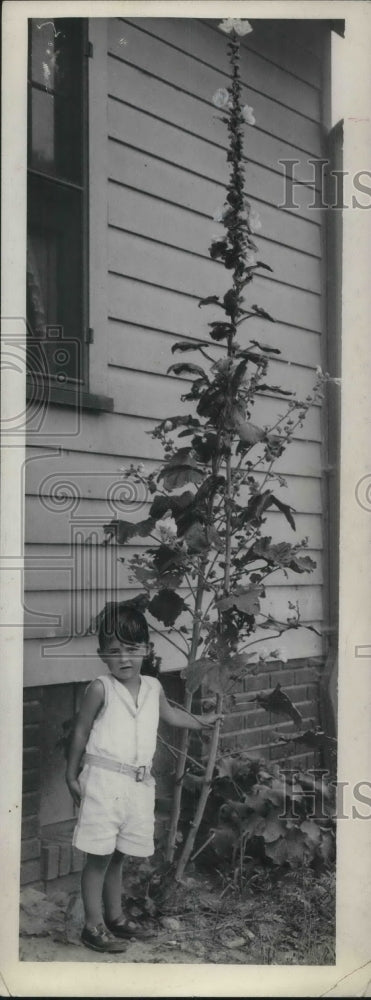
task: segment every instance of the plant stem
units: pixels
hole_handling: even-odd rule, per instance
[[[174,793],[170,823],[169,835],[166,854],[166,860],[172,863],[176,847],[176,839],[180,815],[183,781],[186,764],[189,735],[189,729],[182,730],[179,750],[179,754],[176,771]],[[203,579],[208,557],[205,554],[200,561],[197,589],[195,604],[195,614],[201,611],[204,588]],[[189,661],[190,662],[196,658],[201,623],[198,617],[194,619]],[[186,692],[183,708],[186,712],[190,712],[192,703],[192,693]]]
[[[209,758],[207,764],[202,788],[195,815],[188,834],[187,839],[176,869],[175,878],[177,881],[181,880],[188,861],[192,853],[195,840],[204,812],[209,793],[214,770],[218,747],[220,727],[220,720],[215,725],[212,736]],[[217,699],[216,712],[219,713],[222,709],[222,695],[218,695]]]

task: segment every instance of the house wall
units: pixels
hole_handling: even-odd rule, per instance
[[[125,563],[118,563],[116,550],[102,548],[103,525],[116,516],[145,516],[148,504],[140,489],[135,497],[124,491],[119,466],[143,461],[146,467],[160,466],[161,452],[148,433],[156,420],[189,408],[178,399],[189,387],[187,380],[166,375],[175,339],[204,337],[214,310],[199,311],[198,298],[226,290],[229,278],[222,266],[210,261],[207,249],[212,235],[218,228],[211,216],[223,201],[227,174],[225,129],[211,100],[216,89],[227,84],[226,40],[213,21],[150,18],[124,19],[91,19],[89,31],[94,53],[89,63],[90,225],[90,324],[95,334],[90,350],[90,391],[114,397],[114,412],[75,412],[71,407],[49,406],[39,430],[33,430],[35,407],[31,406],[25,474],[25,686],[31,689],[86,681],[102,671],[94,637],[85,635],[91,618],[108,601],[133,594]],[[262,258],[275,272],[253,280],[253,298],[276,317],[275,327],[253,320],[240,342],[255,336],[278,346],[283,355],[271,364],[271,379],[305,397],[312,386],[314,369],[322,361],[325,311],[323,288],[324,235],[321,211],[309,207],[314,195],[304,181],[314,173],[307,159],[323,155],[322,100],[322,39],[317,29],[279,28],[256,21],[255,32],[244,39],[241,68],[244,101],[254,107],[258,124],[246,130],[246,191],[262,219],[262,231],[256,236]],[[267,606],[278,616],[287,616],[288,601],[300,602],[302,622],[320,629],[323,622],[323,433],[320,407],[315,407],[277,467],[287,480],[287,488],[279,494],[296,509],[297,539],[309,536],[309,553],[318,563],[313,575],[277,574],[267,590]],[[256,688],[267,687],[276,678],[303,705],[305,718],[316,718],[316,664],[323,652],[321,638],[310,630],[289,633],[284,642],[291,663],[270,668],[272,676],[256,677]],[[232,730],[249,745],[269,745],[266,714],[247,707],[227,724],[228,739]],[[278,208],[283,199],[282,158],[297,159],[296,175],[302,184],[294,190],[300,210]],[[254,411],[254,421],[266,423],[283,410],[282,400],[266,394]],[[267,516],[266,532],[278,540],[294,539],[290,528],[278,511]],[[165,672],[184,664],[174,649],[155,637]]]

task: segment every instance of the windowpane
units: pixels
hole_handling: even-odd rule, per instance
[[[30,20],[29,41],[28,203],[27,208],[28,241],[27,246],[27,317],[30,330],[28,360],[29,372],[41,372],[60,383],[87,382],[85,335],[87,320],[86,281],[86,251],[84,238],[86,160],[85,143],[86,60],[84,54],[85,22],[82,18]]]
[[[81,215],[81,192],[68,189],[60,189],[40,178],[30,177],[28,189],[28,298],[27,311],[29,324],[35,337],[40,340],[45,338],[47,325],[59,327],[66,346],[66,353],[63,369],[67,379],[81,379],[81,367],[76,368],[79,357],[79,344],[82,340],[83,322],[82,277],[82,242],[80,221]],[[51,344],[46,348],[50,375],[60,374],[60,360],[56,355],[56,344]]]
[[[44,19],[31,19],[31,58],[30,63],[31,83],[39,85],[49,90],[71,96],[76,96],[78,85],[78,80],[81,74],[81,19],[77,18],[48,20]]]
[[[31,142],[32,154],[31,163],[34,168],[40,170],[47,172],[54,171],[55,167],[55,141],[54,118],[54,98],[52,94],[33,89],[31,99],[32,103],[31,112]]]
[[[82,19],[58,19],[54,21],[31,21],[30,98],[29,110],[30,118],[30,156],[29,161],[32,168],[81,184],[82,139]]]

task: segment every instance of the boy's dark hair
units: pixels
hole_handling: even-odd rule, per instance
[[[107,605],[100,616],[98,635],[100,652],[104,652],[113,638],[121,642],[134,643],[149,643],[149,635],[147,622],[143,614],[135,606],[121,605]]]

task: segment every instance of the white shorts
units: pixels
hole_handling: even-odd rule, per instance
[[[151,856],[154,852],[154,823],[155,781],[152,776],[140,783],[128,775],[101,768],[93,764],[85,764],[79,778],[82,796],[79,814],[73,837],[73,845],[82,851],[98,855],[111,854],[116,849],[125,854],[141,857]]]

